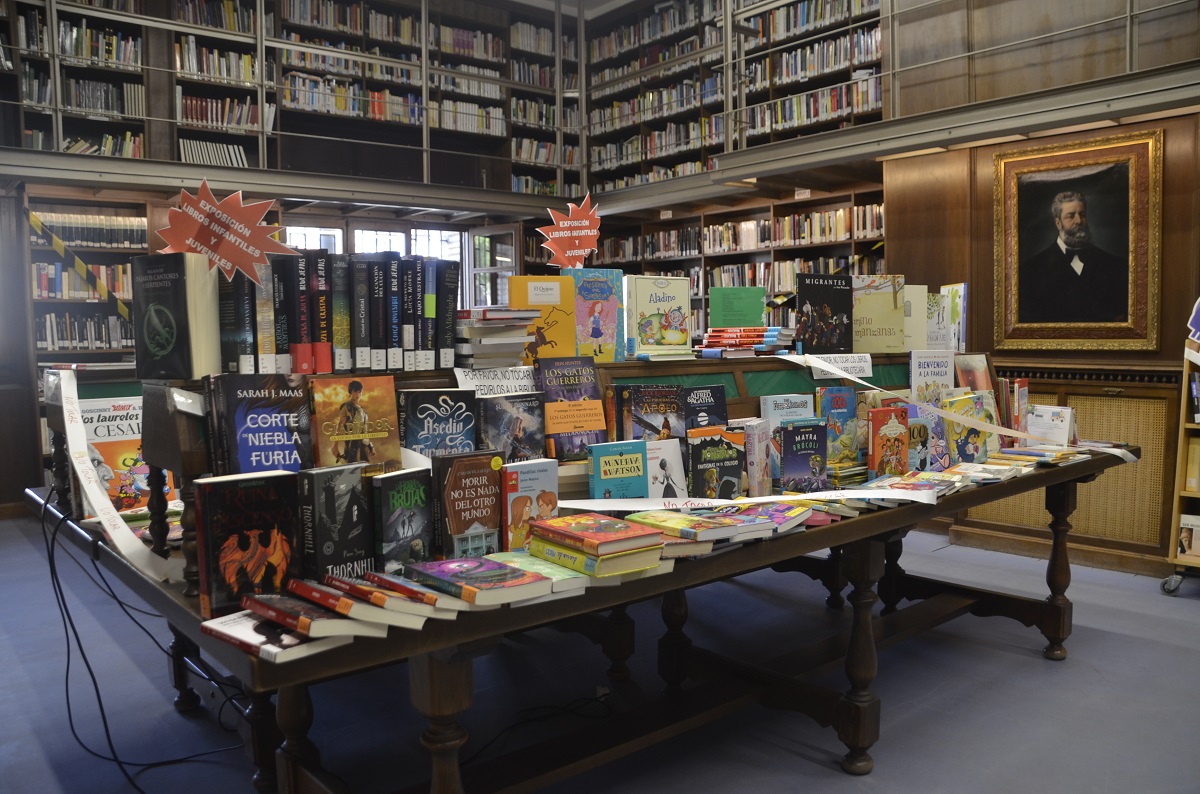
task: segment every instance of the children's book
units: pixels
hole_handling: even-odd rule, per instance
[[[681,398],[684,414],[685,429],[726,424],[728,416],[727,400],[724,387],[721,383],[701,386],[682,387]]]
[[[729,428],[741,429],[745,435],[747,495],[751,497],[768,496],[773,492],[772,485],[770,454],[772,447],[771,433],[768,421],[760,417],[729,420]]]
[[[577,592],[587,587],[591,580],[587,575],[548,561],[524,551],[508,551],[488,554],[486,558],[523,570],[537,573],[552,580],[552,593]]]
[[[542,357],[535,360],[534,370],[535,378],[545,397],[545,411],[547,456],[562,461],[586,460],[588,445],[607,441],[607,428],[597,370],[594,361],[587,357],[554,358]]]
[[[771,473],[773,487],[777,487],[780,481],[782,440],[781,429],[784,422],[794,419],[810,418],[816,416],[814,396],[809,394],[783,394],[760,396],[760,414],[768,423],[771,435],[771,444],[769,448]]]
[[[912,415],[912,410],[910,406],[908,421],[909,438],[908,447],[909,451],[908,470],[912,472],[922,472],[930,470],[930,443],[931,429],[929,419]]]
[[[927,297],[927,341],[924,349],[954,352],[954,341],[950,323],[949,296],[938,292],[928,292]]]
[[[909,403],[908,408],[910,424],[914,421],[919,419],[918,427],[922,424],[928,425],[928,471],[935,472],[942,472],[952,464],[948,441],[943,420],[940,414],[934,414],[929,405]],[[910,444],[913,435],[910,430]]]
[[[817,388],[819,416],[824,419],[827,427],[827,464],[853,463],[858,460],[857,430],[858,420],[855,391],[853,387],[839,386],[826,386]]]
[[[734,286],[730,287],[710,287],[708,297],[708,329],[729,329],[760,328],[766,326],[765,288],[761,286]]]
[[[303,470],[298,473],[298,503],[302,543],[301,560],[301,576],[318,580],[326,574],[345,576],[359,576],[375,567],[376,553],[373,518],[369,491],[364,493],[363,473],[366,464],[357,463]]]
[[[625,309],[623,301],[623,271],[616,269],[582,268],[569,268],[561,271],[575,281],[576,356],[592,356],[597,363],[621,362],[625,357]]]
[[[890,406],[870,410],[868,419],[870,442],[867,464],[870,476],[903,475],[909,471],[909,445],[908,414],[906,406]]]
[[[296,508],[297,476],[294,472],[277,471],[195,479],[195,511],[201,616],[209,618],[238,610],[242,595],[249,593],[281,593],[288,578],[299,574],[301,550]]]
[[[669,438],[661,440],[646,440],[646,463],[649,497],[667,499],[684,498],[687,494],[687,480],[682,456],[684,439],[676,438]]]
[[[924,285],[905,284],[903,288],[904,310],[904,349],[909,351],[926,349],[928,332],[927,307],[928,287]]]
[[[242,607],[306,636],[315,638],[337,636],[385,637],[389,629],[386,624],[346,617],[289,593],[285,594],[245,594],[240,601]]]
[[[1029,404],[1026,414],[1026,432],[1044,439],[1048,439],[1050,443],[1065,446],[1075,443],[1076,439],[1075,420],[1073,408],[1061,406],[1052,406]],[[1021,447],[1025,447],[1048,443],[1045,441],[1031,441],[1023,438]]]
[[[282,663],[307,656],[353,642],[352,636],[332,636],[320,638],[311,638],[300,632],[289,629],[250,610],[242,610],[231,614],[203,621],[200,626],[202,632],[223,639],[249,654],[273,663]]]
[[[322,376],[308,378],[311,406],[314,465],[325,466],[360,462],[368,464],[367,476],[400,469],[401,439],[393,377],[389,375],[355,376]]]
[[[781,429],[782,454],[780,487],[782,492],[803,493],[828,489],[826,456],[828,452],[828,425],[819,418],[813,418],[786,421]]]
[[[575,280],[570,276],[528,276],[511,276],[508,281],[509,307],[515,310],[538,310],[541,314],[529,324],[528,331],[535,338],[525,345],[523,363],[532,364],[535,359],[546,357],[570,357],[577,356]]]
[[[692,515],[670,510],[653,510],[627,514],[625,520],[658,529],[664,534],[692,540],[718,540],[730,538],[737,534],[739,521],[725,517]]]
[[[966,317],[967,301],[967,283],[955,283],[957,284],[941,285],[939,292],[947,297],[947,306],[951,336],[951,349],[957,353],[965,353],[967,349],[967,321]]]
[[[541,520],[537,519],[530,522],[533,535],[598,556],[662,544],[662,530],[629,520],[624,520],[600,513],[586,512]]]
[[[501,521],[501,478],[502,458],[490,451],[449,454],[433,458],[431,476],[434,483],[433,515],[434,529],[433,554],[435,560],[463,557],[472,557],[502,550]]]
[[[289,580],[288,585],[289,592],[307,601],[344,616],[357,620],[414,630],[420,630],[425,622],[425,617],[397,610],[387,609],[333,587],[313,581],[298,578]]]
[[[402,573],[407,578],[470,603],[482,605],[510,603],[546,595],[552,591],[553,580],[532,571],[526,571],[480,556],[408,564]]]
[[[587,459],[589,490],[589,496],[593,499],[610,499],[643,498],[648,497],[648,482],[646,464],[646,443],[643,439],[596,443],[589,446]]]
[[[558,462],[551,459],[539,458],[531,460],[503,464],[501,474],[501,495],[503,538],[503,549],[507,551],[527,551],[530,537],[529,522],[534,519],[547,519],[558,515]]]
[[[853,275],[853,352],[858,353],[904,353],[904,275],[899,275]]]
[[[684,277],[670,277],[651,275],[627,275],[624,281],[627,321],[626,327],[630,342],[627,353],[653,360],[676,357],[693,358],[692,343],[691,279]]]
[[[952,463],[984,463],[987,458],[987,447],[983,430],[945,418],[944,422]],[[942,407],[945,411],[976,419],[982,412],[982,401],[969,393],[943,400]]]
[[[986,353],[965,354],[961,353],[954,356],[955,377],[957,386],[964,387],[976,392],[990,390],[994,392],[995,388],[991,375],[988,357]]]
[[[80,399],[79,405],[87,443],[88,458],[95,470],[100,483],[107,491],[109,499],[116,509],[124,511],[147,506],[150,492],[147,480],[149,468],[143,458],[141,447],[142,423],[142,398],[140,394],[107,398]],[[79,518],[84,518],[96,515],[96,510],[83,499],[84,505],[75,504],[73,508]],[[168,500],[177,498],[168,478],[168,486],[164,494]],[[82,488],[71,488],[72,499],[82,494]]]
[[[544,392],[530,392],[515,392],[478,396],[477,401],[479,413],[478,438],[478,448],[492,450],[503,456],[506,464],[546,457]]]
[[[398,417],[402,431],[403,446],[431,458],[440,455],[474,451],[476,447],[478,410],[474,389],[398,389],[396,393]]]
[[[304,376],[269,374],[260,375],[214,374],[203,379],[210,434],[211,453],[215,474],[231,474],[279,469],[294,471],[313,467],[313,445],[311,436],[309,395]]]
[[[794,300],[796,315],[796,340],[804,354],[852,353],[854,308],[852,280],[849,274],[822,274],[800,273],[796,275],[796,294]]]
[[[617,413],[621,428],[621,438],[633,440],[645,438],[649,439],[683,438],[686,430],[686,420],[683,404],[683,387],[667,384],[621,384],[614,389],[619,405]]]
[[[591,577],[608,577],[656,568],[660,566],[662,544],[598,556],[536,536],[531,543],[530,554],[545,560]]]
[[[689,428],[687,435],[688,494],[693,497],[732,499],[744,495],[743,481],[745,470],[745,440],[743,430],[721,426]]]
[[[913,350],[910,354],[910,384],[912,401],[939,407],[943,391],[954,387],[955,369],[954,371],[955,356],[950,350]]]
[[[433,491],[430,470],[425,468],[407,468],[370,478],[375,540],[376,570],[390,573],[400,570],[405,563],[432,560],[434,547],[434,535],[432,511]]]

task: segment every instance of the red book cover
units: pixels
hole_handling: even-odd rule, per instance
[[[318,250],[310,258],[309,286],[310,294],[309,307],[312,336],[313,372],[317,374],[333,373],[333,350],[332,345],[333,333],[332,274],[330,264],[330,256],[325,250]]]
[[[533,535],[598,556],[657,545],[663,543],[661,530],[637,523],[614,518],[600,513],[583,513],[529,521]]]
[[[904,406],[891,406],[869,410],[868,414],[869,440],[868,468],[872,476],[901,475],[908,472],[908,432],[907,411]]]
[[[388,625],[345,617],[330,610],[292,595],[283,594],[243,595],[241,606],[274,622],[310,637],[347,636],[385,637],[387,633]]]

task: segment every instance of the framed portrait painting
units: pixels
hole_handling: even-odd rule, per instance
[[[994,159],[995,349],[1157,350],[1159,341],[1162,130],[998,153]]]

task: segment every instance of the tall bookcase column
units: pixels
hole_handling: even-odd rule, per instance
[[[58,101],[57,80],[52,64],[52,43],[47,6],[44,0],[18,0],[13,4],[14,68],[19,77],[19,94],[22,101],[20,119],[23,147],[51,151],[60,149],[58,119],[55,110]]]
[[[0,2],[0,146],[20,146],[23,127],[21,125],[21,103],[20,82],[17,66],[18,60],[14,43],[13,26],[14,15],[10,9],[10,2]]]

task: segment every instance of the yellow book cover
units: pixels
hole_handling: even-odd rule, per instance
[[[529,332],[535,338],[526,344],[522,362],[528,365],[536,358],[547,356],[555,357],[572,356],[576,355],[576,323],[575,282],[571,276],[512,276],[509,280],[509,306],[513,309],[535,309],[541,311],[541,316],[530,324]]]
[[[852,281],[853,353],[905,353],[904,275],[884,275],[862,276],[854,275]]]

